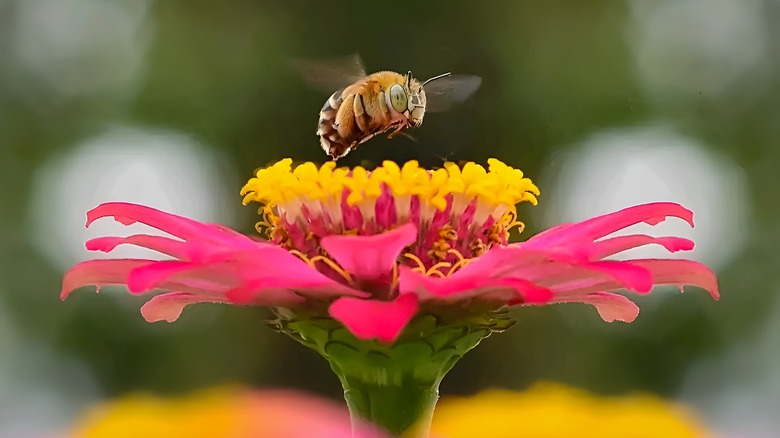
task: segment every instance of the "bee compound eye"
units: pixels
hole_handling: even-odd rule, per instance
[[[398,84],[394,84],[390,89],[390,97],[391,103],[394,109],[399,112],[403,112],[407,110],[407,96],[405,91],[402,86]]]

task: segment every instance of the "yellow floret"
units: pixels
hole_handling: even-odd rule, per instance
[[[383,187],[387,187],[394,197],[417,195],[420,200],[441,211],[446,208],[448,195],[460,194],[477,198],[480,203],[496,207],[502,205],[510,207],[521,202],[537,203],[538,189],[520,170],[515,169],[496,159],[488,159],[488,169],[473,162],[466,163],[462,168],[451,162],[444,163],[443,169],[431,170],[420,167],[417,161],[408,161],[401,166],[391,161],[386,161],[375,170],[369,171],[362,167],[349,168],[336,168],[335,162],[328,162],[318,167],[309,161],[292,168],[292,160],[287,158],[257,172],[255,177],[250,179],[241,190],[244,204],[258,202],[268,206],[272,206],[298,200],[307,201],[331,201],[340,202],[344,189],[348,190],[347,205],[356,205],[367,200],[374,200],[382,195]]]
[[[524,392],[513,392],[505,390],[488,390],[474,396],[445,398],[437,407],[431,430],[439,436],[454,438],[481,436],[486,437],[547,438],[593,437],[606,438],[704,438],[712,435],[695,415],[677,404],[649,395],[633,394],[620,397],[603,397],[580,390],[552,383],[539,383]]]

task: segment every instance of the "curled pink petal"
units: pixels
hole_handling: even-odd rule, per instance
[[[585,268],[604,273],[615,279],[625,288],[638,292],[648,292],[652,289],[653,283],[653,276],[651,271],[640,266],[636,266],[628,262],[616,261],[599,261],[597,262],[591,262],[583,265]]]
[[[127,281],[127,286],[129,291],[135,293],[139,293],[151,290],[157,287],[163,282],[175,274],[191,269],[198,266],[192,263],[172,260],[166,260],[142,266],[132,270],[129,274]]]
[[[138,222],[160,230],[187,241],[204,241],[217,242],[234,248],[243,247],[251,247],[257,244],[269,244],[254,241],[248,237],[232,230],[225,226],[202,223],[191,219],[165,212],[149,207],[131,203],[111,202],[101,204],[88,212],[86,226],[89,227],[95,220],[105,217],[112,217],[119,222],[125,225],[129,225]]]
[[[101,204],[88,212],[86,226],[88,227],[97,219],[105,217],[112,217],[119,222],[125,225],[130,225],[139,222],[166,232],[183,239],[196,237],[209,227],[191,219],[165,212],[149,207],[136,204],[117,202],[110,202]]]
[[[366,300],[348,297],[339,298],[329,307],[329,312],[332,317],[340,322],[358,338],[366,340],[377,339],[386,343],[391,343],[397,338],[417,311],[418,307],[417,296],[412,294],[401,295],[392,301]]]
[[[294,290],[290,289],[275,288],[259,283],[248,285],[243,285],[225,292],[224,296],[229,303],[239,305],[263,305],[283,307],[290,307],[303,304],[307,301],[304,295]],[[337,295],[334,291],[333,295]]]
[[[581,288],[593,284],[614,283],[613,288],[624,288],[643,293],[649,292],[653,285],[653,274],[644,267],[621,261],[602,261],[586,262],[558,253],[545,254],[540,251],[527,250],[516,246],[490,251],[459,271],[445,278],[429,277],[414,271],[407,267],[402,267],[399,274],[399,288],[402,293],[416,293],[425,299],[448,297],[472,297],[488,292],[492,293],[497,288],[511,289],[519,293],[523,302],[545,302],[551,299],[556,284],[584,283]],[[517,296],[511,302],[517,301]]]
[[[622,295],[604,292],[598,292],[582,296],[575,299],[557,298],[552,301],[552,303],[569,303],[578,302],[592,305],[597,311],[602,319],[606,322],[622,321],[628,323],[633,322],[639,314],[639,308],[633,301]]]
[[[408,223],[397,228],[380,234],[364,236],[340,235],[333,235],[322,237],[320,244],[337,263],[347,271],[360,278],[376,278],[390,273],[399,255],[403,249],[417,239],[417,228],[413,223]]]
[[[212,296],[208,296],[184,292],[170,292],[153,297],[141,307],[141,314],[148,323],[160,321],[173,322],[177,320],[186,306],[197,303],[229,303],[225,300]]]
[[[82,262],[74,266],[66,272],[63,279],[60,297],[65,300],[73,290],[90,285],[95,285],[99,287],[103,285],[122,285],[126,284],[129,273],[134,269],[154,263],[154,260],[136,259],[116,259],[112,260],[94,260]]]
[[[249,254],[243,253],[237,258],[243,262],[240,268],[236,270],[236,274],[241,278],[239,289],[251,294],[260,289],[268,288],[272,289],[279,288],[292,289],[307,295],[324,299],[329,299],[335,296],[343,296],[368,297],[369,294],[337,282],[313,268],[297,257],[280,248],[272,248],[268,250],[257,251]],[[240,295],[236,289],[234,298],[241,301]]]
[[[483,296],[496,296],[496,292],[505,291],[511,291],[506,296],[507,301],[529,303],[547,303],[553,296],[553,291],[524,279],[507,277],[493,278],[470,275],[460,275],[456,274],[445,278],[427,276],[404,265],[399,271],[399,290],[403,293],[414,293],[424,300],[462,300],[467,298]]]
[[[338,282],[318,271],[280,246],[250,238],[222,225],[206,224],[139,205],[124,203],[106,203],[88,212],[88,225],[100,217],[112,216],[124,225],[139,222],[159,229],[183,240],[162,236],[139,234],[126,237],[99,237],[86,242],[87,249],[108,252],[123,244],[130,244],[167,254],[175,259],[161,261],[136,259],[118,260],[98,260],[78,264],[65,274],[61,294],[63,300],[73,289],[92,284],[99,286],[106,284],[126,285],[131,293],[140,293],[156,289],[175,291],[152,298],[142,309],[144,316],[151,320],[175,320],[188,303],[208,302],[278,306],[291,306],[304,305],[308,297],[319,300],[328,301],[338,297],[369,297],[368,293],[360,291]]]
[[[717,278],[714,272],[706,266],[695,261],[685,260],[643,259],[633,260],[630,263],[648,270],[653,273],[653,283],[660,285],[676,285],[681,287],[687,285],[698,287],[707,290],[713,298],[717,300],[720,296]]]
[[[623,261],[606,260],[591,262],[584,262],[556,251],[545,257],[541,251],[528,250],[518,246],[511,246],[506,248],[489,252],[457,272],[444,278],[426,276],[408,267],[402,267],[399,273],[399,287],[402,293],[415,293],[423,300],[440,300],[448,301],[479,297],[505,300],[507,305],[570,302],[583,302],[594,305],[606,321],[617,320],[629,322],[635,318],[638,311],[635,304],[627,298],[601,291],[626,289],[641,293],[648,293],[654,285],[690,285],[707,289],[714,298],[719,297],[716,275],[701,263],[684,260],[658,259],[646,259]],[[671,247],[688,247],[685,240],[670,239],[665,242]],[[502,291],[512,290],[523,295],[501,294]]]
[[[593,241],[630,226],[643,222],[653,225],[660,223],[668,217],[679,217],[693,226],[693,213],[679,204],[668,202],[652,203],[634,206],[612,213],[600,216],[578,223],[561,226],[553,231],[536,235],[523,244],[529,248],[538,248],[549,247],[560,243],[571,244],[583,241]]]
[[[517,273],[518,268],[525,267],[535,270],[537,266],[551,262],[553,257],[549,254],[539,250],[527,250],[523,247],[515,245],[510,245],[506,247],[497,247],[474,259],[464,267],[454,274],[458,276],[470,276],[490,278],[495,278]]]
[[[242,253],[236,256],[236,261],[203,264],[175,261],[162,261],[141,267],[131,272],[127,282],[128,288],[131,292],[138,293],[165,286],[171,283],[181,283],[208,290],[222,290],[216,285],[210,285],[206,283],[210,279],[217,280],[217,284],[228,286],[224,293],[227,300],[236,304],[251,304],[259,301],[268,302],[267,295],[269,290],[294,290],[301,294],[326,299],[337,296],[345,296],[368,297],[367,293],[354,289],[336,282],[285,251],[271,251],[275,258],[273,264],[261,264],[268,251],[258,251],[255,259],[246,260],[247,254]]]
[[[168,237],[140,234],[124,237],[101,237],[88,240],[85,244],[86,249],[93,251],[99,251],[107,253],[111,252],[118,246],[124,244],[129,244],[153,250],[173,257],[182,259],[187,258],[184,242],[168,238]]]
[[[268,302],[268,294],[281,290],[294,290],[297,297],[301,299],[306,296],[324,300],[342,296],[368,298],[370,294],[340,284],[321,274],[315,278],[300,278],[295,281],[279,276],[257,277],[242,283],[236,287],[226,291],[225,296],[230,302],[241,305],[262,302]],[[310,270],[318,274],[315,270]]]
[[[689,251],[694,248],[694,242],[688,239],[675,237],[654,237],[647,235],[636,235],[619,236],[594,243],[594,250],[590,257],[598,259],[607,257],[627,250],[646,245],[653,244],[660,245],[670,252]]]
[[[652,273],[654,285],[694,286],[707,290],[713,298],[718,299],[719,295],[716,275],[708,268],[701,263],[685,260],[657,259],[640,259],[631,260],[631,264],[641,267]],[[565,298],[568,302],[569,298],[585,296],[603,290],[612,290],[621,288],[619,283],[613,279],[593,277],[572,280],[554,281],[549,287],[555,291],[556,298]]]
[[[633,265],[628,261],[615,261],[611,260],[589,261],[557,251],[552,251],[544,257],[539,257],[531,251],[524,250],[521,246],[508,249],[518,254],[531,255],[531,260],[535,263],[518,266],[511,263],[506,263],[506,267],[512,267],[511,273],[502,273],[502,276],[519,277],[537,281],[547,278],[564,278],[573,277],[578,280],[592,278],[595,274],[603,274],[617,281],[623,287],[641,293],[648,292],[652,289],[653,279],[651,272],[640,266]]]

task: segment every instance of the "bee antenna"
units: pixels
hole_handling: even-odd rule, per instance
[[[428,79],[422,84],[423,86],[429,83],[430,82],[446,77],[451,76],[451,72],[447,72],[433,77]]]
[[[407,88],[410,88],[410,85],[412,77],[412,72],[410,69],[407,74]]]

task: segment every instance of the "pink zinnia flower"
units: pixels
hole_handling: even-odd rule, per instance
[[[147,321],[175,321],[187,305],[204,302],[269,306],[278,317],[271,325],[324,356],[341,380],[352,417],[377,424],[396,436],[427,437],[441,379],[462,356],[492,332],[508,328],[518,316],[509,312],[519,307],[578,302],[593,305],[604,320],[632,322],[638,315],[638,307],[616,289],[646,294],[656,285],[698,286],[718,297],[716,277],[707,267],[689,260],[657,259],[616,260],[607,258],[633,248],[656,243],[672,252],[694,248],[688,239],[639,235],[608,237],[614,232],[641,222],[653,225],[671,216],[692,223],[692,212],[675,203],[655,203],[636,206],[578,223],[559,225],[520,243],[508,243],[509,230],[520,226],[515,206],[523,201],[535,204],[539,190],[521,172],[493,159],[488,169],[471,162],[461,167],[451,162],[436,170],[421,169],[414,160],[401,167],[389,161],[374,170],[337,168],[332,161],[319,167],[307,162],[293,169],[288,158],[258,172],[243,188],[244,202],[260,202],[263,219],[256,227],[267,239],[248,237],[221,225],[203,223],[136,204],[104,203],[87,213],[87,225],[100,218],[112,217],[124,224],[142,223],[171,234],[171,238],[142,234],[125,237],[102,237],[87,241],[87,249],[108,252],[125,243],[167,254],[171,260],[127,259],[90,260],[74,266],[63,279],[62,298],[83,285],[125,285],[134,295],[159,290],[169,291],[152,297],[140,310]]]
[[[692,212],[675,203],[654,203],[636,206],[581,222],[553,227],[521,243],[507,243],[509,229],[517,225],[515,205],[520,202],[536,203],[537,188],[521,172],[493,159],[488,170],[471,162],[461,168],[451,162],[431,172],[410,161],[401,168],[389,161],[375,170],[336,168],[333,162],[319,168],[309,162],[292,169],[289,158],[261,171],[244,186],[245,202],[260,201],[264,218],[257,226],[269,239],[260,240],[219,225],[202,223],[144,206],[126,203],[104,203],[87,213],[87,225],[107,216],[127,225],[138,222],[171,234],[171,238],[141,234],[125,237],[100,237],[86,242],[87,249],[108,252],[125,243],[167,254],[172,260],[126,259],[91,260],[75,265],[64,277],[61,298],[83,285],[124,285],[135,295],[159,289],[171,291],[153,297],[140,309],[147,321],[175,321],[187,305],[202,302],[269,306],[295,313],[328,315],[341,323],[358,338],[392,343],[418,313],[484,312],[510,307],[580,302],[592,305],[605,321],[634,321],[639,309],[629,298],[609,291],[626,290],[645,295],[656,285],[700,286],[718,299],[717,279],[707,267],[694,261],[671,259],[639,259],[623,261],[606,259],[623,251],[653,243],[673,252],[693,249],[693,241],[677,237],[654,237],[647,235],[607,236],[629,226],[643,222],[653,225],[673,216],[693,225]]]

